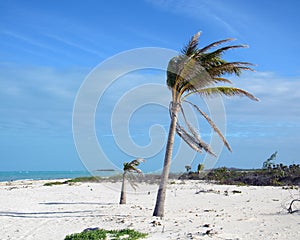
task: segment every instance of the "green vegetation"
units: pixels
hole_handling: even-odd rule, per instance
[[[80,177],[72,179],[66,181],[65,183],[70,183],[85,182],[98,182],[104,178],[101,177],[92,176],[88,177]]]
[[[144,238],[148,235],[145,233],[138,232],[136,231],[131,229],[113,230],[98,229],[96,230],[91,230],[85,231],[81,233],[76,233],[65,237],[65,240],[104,240],[110,238],[108,239],[117,240],[135,240],[143,238]]]
[[[180,179],[204,180],[215,181],[221,184],[246,185],[269,186],[300,185],[300,165],[295,164],[288,166],[281,164],[274,164],[270,167],[261,169],[246,170],[238,169],[231,169],[223,167],[202,172],[200,175],[196,172],[185,173],[178,178]]]
[[[50,182],[45,183],[44,186],[51,186],[55,185],[70,184],[84,182],[99,182],[99,181],[104,179],[104,178],[92,176],[88,177],[80,177],[64,181],[60,181]]]
[[[300,186],[300,164],[294,164],[287,166],[283,164],[277,164],[273,163],[266,168],[258,169],[238,169],[222,167],[210,170],[203,170],[203,165],[200,163],[194,171],[190,170],[182,174],[170,174],[170,180],[167,184],[176,184],[176,179],[185,180],[199,180],[214,181],[221,184],[244,185],[271,186]],[[44,184],[44,186],[54,186],[64,184],[69,184],[85,182],[116,182],[122,181],[122,174],[104,178],[98,177],[81,177],[72,179],[65,181],[51,181]],[[159,184],[160,175],[151,174],[146,174],[138,180],[150,184]]]
[[[54,182],[48,182],[44,184],[44,186],[48,186],[59,185],[65,184],[65,182],[62,182],[56,181]]]

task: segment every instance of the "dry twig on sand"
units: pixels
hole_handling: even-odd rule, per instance
[[[294,209],[294,211],[292,207],[295,202],[299,201],[300,203],[300,199],[293,199],[290,204],[288,209],[287,209],[289,213],[292,213],[290,214],[300,211],[300,209]]]

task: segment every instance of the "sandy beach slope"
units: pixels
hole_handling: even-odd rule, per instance
[[[45,181],[17,181],[10,183],[4,182],[0,183],[0,238],[4,240],[36,239],[55,240],[63,239],[68,234],[79,232],[87,228],[98,227],[108,229],[132,228],[139,231],[149,233],[148,239],[273,239],[282,239],[289,240],[300,239],[300,213],[288,214],[285,208],[293,197],[299,198],[299,189],[284,189],[280,187],[260,187],[246,186],[242,187],[210,184],[197,181],[182,181],[178,180],[169,185],[167,197],[166,215],[164,219],[152,218],[152,213],[156,197],[157,185],[139,184],[139,189],[135,192],[130,189],[127,198],[128,205],[118,205],[121,183],[83,183],[72,185],[44,186]]]

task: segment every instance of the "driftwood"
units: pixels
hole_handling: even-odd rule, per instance
[[[300,209],[296,209],[294,210],[292,209],[293,203],[299,201],[300,203],[300,199],[293,199],[290,204],[288,209],[287,209],[289,213],[292,213],[290,214],[300,211]]]

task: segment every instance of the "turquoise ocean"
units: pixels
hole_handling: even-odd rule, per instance
[[[0,182],[6,181],[25,180],[43,180],[60,179],[64,179],[80,177],[85,177],[92,176],[91,172],[85,171],[0,171]],[[98,173],[99,176],[103,176],[107,175],[105,173],[101,173],[101,175]]]

